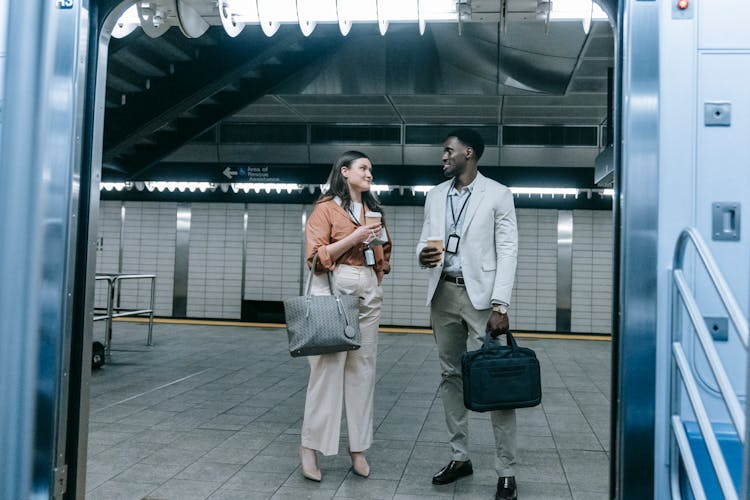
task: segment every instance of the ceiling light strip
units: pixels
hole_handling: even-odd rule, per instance
[[[224,183],[173,181],[139,181],[135,182],[101,182],[100,191],[122,191],[193,192],[213,192],[219,190],[225,193],[231,191],[235,193],[284,193],[290,194],[300,192],[306,189],[311,193],[318,191],[323,192],[328,191],[328,186],[324,184],[272,183]],[[511,192],[517,197],[524,196],[552,197],[561,196],[565,198],[569,196],[577,198],[583,194],[589,199],[596,195],[603,197],[614,197],[614,189],[588,188],[515,187],[510,187]],[[402,195],[407,191],[413,194],[425,195],[436,186],[426,185],[401,185],[373,184],[370,189],[377,194],[390,193],[396,191]]]
[[[390,23],[417,23],[420,34],[424,34],[426,22],[467,22],[471,20],[470,4],[449,0],[218,0],[217,4],[220,21],[226,32],[233,37],[238,35],[246,25],[259,25],[267,36],[271,36],[277,32],[281,24],[298,24],[303,34],[308,37],[319,23],[338,24],[343,36],[349,33],[353,23],[377,23],[381,34],[385,35]],[[151,37],[161,36],[170,26],[179,25],[181,21],[171,8],[162,8],[160,2],[138,2],[123,13],[113,29],[112,35],[118,39],[126,36],[139,26]],[[552,21],[577,21],[583,23],[584,31],[588,32],[592,20],[607,20],[607,14],[593,0],[556,0],[551,5],[548,17]]]

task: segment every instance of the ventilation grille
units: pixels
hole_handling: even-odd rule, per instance
[[[398,125],[343,125],[286,123],[225,123],[220,126],[220,143],[225,144],[347,144],[402,145],[402,127]],[[499,138],[502,132],[502,145],[517,146],[598,146],[601,134],[605,134],[607,130],[592,126],[534,126],[512,125],[501,126],[491,125],[471,125],[483,138],[486,146],[497,146],[501,143]],[[441,145],[448,134],[459,126],[451,125],[405,125],[404,130],[404,145]],[[216,129],[210,129],[190,142],[199,143],[216,143]],[[601,143],[606,144],[605,136],[601,136]]]
[[[411,125],[410,125],[406,126],[405,140],[406,144],[425,145],[442,145],[446,136],[458,127],[454,126]],[[486,146],[496,146],[498,143],[498,126],[469,126],[478,132],[482,137]]]
[[[307,141],[307,128],[305,124],[281,124],[277,123],[255,124],[237,124],[232,123],[221,125],[221,143],[246,144],[305,144]]]
[[[598,127],[573,127],[551,126],[503,126],[503,145],[564,146],[597,146]]]
[[[401,127],[398,125],[380,125],[376,126],[366,125],[311,125],[311,144],[339,143],[376,144],[392,144],[399,145],[401,142]]]

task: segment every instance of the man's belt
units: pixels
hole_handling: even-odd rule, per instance
[[[465,281],[463,276],[451,276],[446,274],[442,274],[441,279],[455,284],[461,286],[465,286]]]

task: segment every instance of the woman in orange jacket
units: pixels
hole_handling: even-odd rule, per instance
[[[333,455],[338,453],[341,416],[343,404],[346,408],[349,449],[354,473],[364,477],[369,476],[369,465],[363,452],[371,446],[373,434],[373,406],[377,350],[377,335],[383,294],[382,277],[390,271],[391,242],[383,220],[381,203],[370,190],[373,179],[371,161],[364,153],[349,150],[334,162],[328,181],[328,189],[317,202],[306,226],[306,259],[310,267],[316,253],[318,258],[313,281],[312,294],[330,294],[325,273],[331,273],[334,285],[339,293],[360,296],[359,318],[362,346],[356,350],[309,357],[310,371],[301,436],[300,458],[304,477],[316,481],[322,480],[316,454]]]

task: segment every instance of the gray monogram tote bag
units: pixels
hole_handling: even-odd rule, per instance
[[[359,297],[351,295],[342,295],[337,293],[331,282],[331,273],[327,273],[330,295],[311,295],[312,280],[317,261],[317,255],[315,255],[307,282],[305,295],[284,300],[284,310],[287,327],[290,355],[294,357],[326,354],[359,349],[361,338],[359,326]]]

